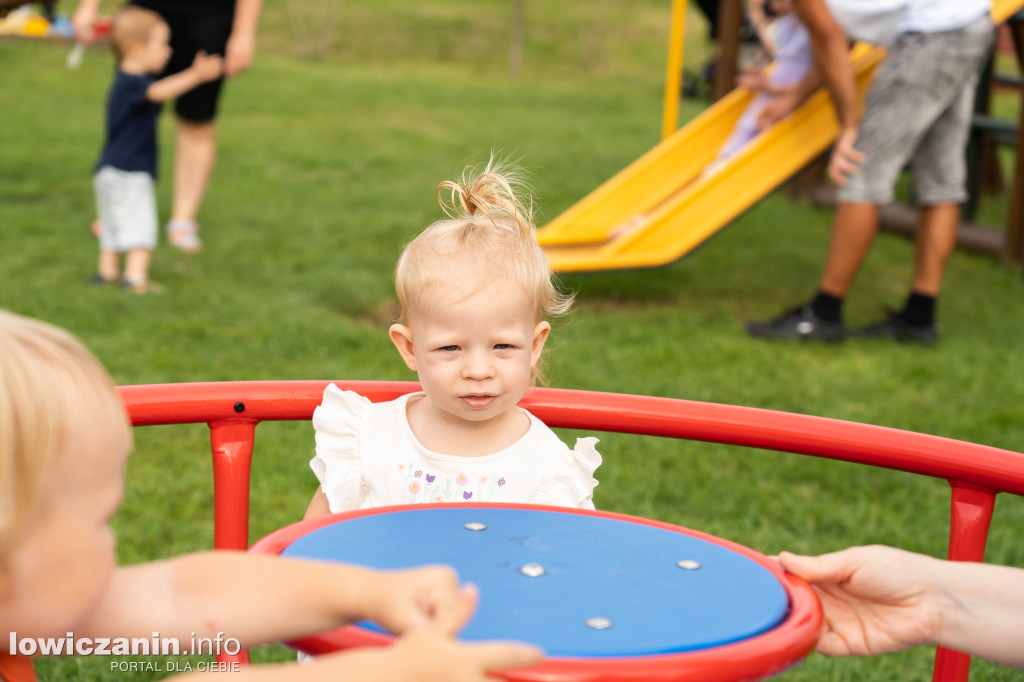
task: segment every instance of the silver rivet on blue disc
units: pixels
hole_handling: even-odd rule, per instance
[[[610,628],[612,625],[612,621],[603,617],[593,617],[586,619],[585,624],[588,627],[597,630],[604,630]]]
[[[701,567],[700,563],[694,560],[690,559],[685,559],[677,562],[677,567],[687,570],[695,570]]]
[[[485,524],[478,522],[469,522],[464,525],[464,528],[471,531],[479,531],[486,530],[487,526]]]
[[[520,568],[521,573],[529,577],[539,577],[546,574],[544,567],[537,563],[527,563]]]

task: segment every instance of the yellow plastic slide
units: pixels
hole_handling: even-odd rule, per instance
[[[838,131],[830,97],[822,89],[790,116],[757,137],[713,172],[705,172],[754,94],[739,87],[681,129],[622,170],[538,232],[538,239],[556,273],[654,267],[668,264],[684,256],[831,146]],[[863,98],[875,69],[884,57],[885,49],[859,44],[850,52],[859,94]],[[1023,6],[1024,0],[995,0],[992,14],[997,25]]]

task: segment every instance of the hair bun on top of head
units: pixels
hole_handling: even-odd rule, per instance
[[[492,157],[483,171],[474,174],[473,169],[467,169],[459,182],[445,181],[439,184],[436,194],[439,203],[447,215],[453,219],[463,218],[472,221],[477,214],[481,214],[497,227],[516,227],[522,235],[532,236],[533,228],[532,204],[522,202],[518,197],[530,197],[531,193],[522,178],[521,171]],[[443,195],[445,190],[451,192],[447,202]]]

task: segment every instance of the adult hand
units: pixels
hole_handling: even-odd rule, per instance
[[[847,184],[849,177],[857,173],[861,164],[866,160],[866,155],[854,148],[857,137],[857,128],[846,128],[841,131],[835,143],[828,167],[828,175],[837,186],[842,187]]]
[[[225,50],[225,76],[230,78],[239,74],[251,66],[255,52],[255,36],[243,31],[234,31],[229,38]]]
[[[784,569],[810,583],[817,594],[824,609],[825,629],[817,644],[817,651],[828,656],[874,655],[901,650],[933,641],[939,628],[942,610],[947,606],[935,570],[939,560],[886,546],[865,546],[813,557],[781,552],[777,558]]]
[[[79,41],[91,46],[95,42],[96,38],[95,23],[97,15],[95,6],[91,3],[82,2],[73,13],[71,21],[75,37]]]

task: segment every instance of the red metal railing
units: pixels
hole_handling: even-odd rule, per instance
[[[754,408],[654,397],[558,389],[541,388],[532,391],[520,404],[550,426],[649,435],[753,447],[872,465],[949,480],[952,488],[949,559],[982,562],[996,493],[1008,492],[1024,496],[1024,454],[956,440],[871,425]],[[248,549],[250,467],[256,426],[261,421],[310,419],[329,380],[196,383],[128,386],[119,389],[135,426],[207,422],[210,428],[214,470],[215,547],[219,549]],[[414,382],[336,381],[341,388],[354,391],[378,403],[420,389]],[[937,651],[933,681],[967,682],[971,657],[941,648]]]

